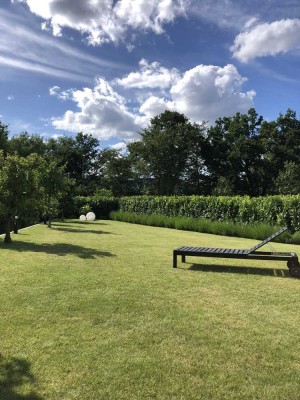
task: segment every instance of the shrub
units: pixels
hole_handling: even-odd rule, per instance
[[[262,222],[271,225],[287,225],[292,229],[300,230],[300,195],[281,196],[271,196],[252,198],[245,196],[172,196],[146,196],[124,197],[119,200],[120,211],[135,213],[142,215],[148,215],[155,214],[170,217],[182,217],[207,219],[211,221],[228,221],[245,224],[250,224]]]
[[[75,202],[78,211],[78,215],[81,213],[85,214],[90,211],[94,212],[97,218],[108,218],[110,212],[119,209],[119,202],[117,198],[111,197],[107,197],[100,195],[95,195],[93,196],[86,196],[88,197],[80,196],[75,197]]]

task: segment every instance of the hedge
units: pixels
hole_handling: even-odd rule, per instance
[[[124,197],[119,199],[119,210],[125,212],[131,212],[146,215],[155,214],[167,216],[202,218],[214,221],[232,221],[235,223],[242,223],[251,224],[259,222],[281,226],[288,225],[292,231],[300,229],[300,195],[291,195],[283,196],[278,195],[274,196],[270,196],[251,198],[247,196],[234,196],[230,197],[224,196],[146,196]]]
[[[78,214],[85,214],[90,211],[94,212],[97,218],[108,218],[110,211],[118,210],[119,206],[119,200],[113,197],[97,196],[91,196],[87,197],[81,196],[76,196],[75,201],[78,210]]]

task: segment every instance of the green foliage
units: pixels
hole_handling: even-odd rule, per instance
[[[101,196],[97,195],[91,196],[77,196],[75,199],[75,204],[77,208],[77,214],[85,214],[90,211],[94,212],[97,218],[108,218],[110,212],[119,209],[119,199],[112,197]]]
[[[6,243],[11,241],[10,234],[10,224],[16,215],[21,216],[25,215],[27,217],[36,216],[41,205],[41,201],[42,193],[40,185],[40,177],[38,168],[40,161],[39,157],[35,153],[27,157],[19,157],[17,154],[4,156],[3,150],[0,150],[0,191],[1,195],[0,200],[0,218],[4,219],[5,227],[5,231],[6,235],[5,239]]]
[[[41,136],[35,135],[30,135],[26,132],[24,132],[19,135],[13,136],[8,142],[8,150],[10,154],[17,153],[19,156],[26,157],[33,153],[41,155],[41,156],[45,154],[46,150],[46,144]]]
[[[101,182],[101,187],[104,187],[109,193],[110,191],[110,196],[120,196],[129,195],[134,192],[133,187],[133,175],[131,167],[131,159],[128,157],[119,153],[116,149],[103,149],[99,155],[99,159],[101,166],[100,172]]]
[[[218,119],[215,125],[208,129],[207,144],[206,163],[212,177],[215,177],[218,183],[216,193],[225,194],[227,193],[220,191],[220,177],[230,183],[232,193],[239,194],[247,194],[254,196],[264,194],[263,190],[264,186],[264,148],[260,142],[259,135],[260,128],[263,118],[257,114],[252,107],[247,114],[236,113],[233,117],[226,117]]]
[[[64,197],[59,206],[67,216],[74,215],[74,196],[93,196],[98,188],[109,191],[100,195],[106,197],[116,197],[145,194],[160,195],[204,195],[223,196],[248,195],[252,197],[279,194],[300,194],[300,178],[297,167],[300,163],[300,120],[296,117],[296,112],[289,109],[273,121],[264,121],[252,107],[246,114],[238,113],[220,118],[210,126],[194,124],[183,114],[167,110],[151,119],[149,126],[140,132],[140,140],[128,143],[126,151],[109,148],[100,149],[100,141],[90,134],[78,133],[75,137],[65,136],[45,141],[42,136],[30,135],[25,132],[9,138],[7,126],[0,122],[0,149],[4,151],[4,156],[16,154],[23,157],[36,153],[46,160],[56,160],[58,167],[65,166],[65,175],[74,180],[75,184]]]
[[[75,138],[64,136],[57,139],[50,139],[47,144],[46,158],[55,159],[59,166],[64,166],[68,177],[75,180],[76,184],[75,188],[78,195],[88,195],[94,191],[94,186],[98,181],[98,151],[99,141],[91,135],[89,134],[78,133]]]
[[[0,151],[0,191],[1,195],[0,200],[0,211],[3,216],[13,216],[20,213],[34,211],[39,205],[39,196],[41,192],[39,185],[39,173],[36,168],[38,163],[38,158],[34,155],[25,158],[14,155],[3,156],[3,152]]]
[[[100,188],[101,189],[97,189],[94,195],[94,196],[99,197],[113,197],[113,195],[112,190],[108,189]]]
[[[292,162],[285,162],[283,169],[280,172],[275,182],[276,187],[279,193],[282,194],[295,194],[300,193],[300,176],[299,165],[294,162],[290,161]]]
[[[7,151],[8,143],[8,126],[4,124],[0,121],[0,150],[2,150],[4,155],[6,155]]]
[[[144,161],[143,166],[139,162],[139,167],[143,167],[149,179],[148,185],[150,193],[153,186],[155,193],[168,195],[180,192],[181,178],[184,173],[191,155],[191,149],[200,145],[203,140],[203,132],[204,128],[192,123],[182,114],[168,110],[163,113],[151,119],[151,125],[141,132],[141,141],[139,145],[134,145],[128,146],[131,153],[137,153],[136,158]]]
[[[81,215],[85,215],[91,211],[92,211],[90,205],[88,204],[83,205],[81,208],[80,206],[79,213]]]
[[[277,225],[288,225],[293,230],[300,230],[300,195],[281,196],[277,196],[268,196],[252,198],[245,196],[170,196],[146,196],[124,197],[119,200],[120,211],[131,212],[145,215],[156,214],[171,217],[186,217],[206,219],[213,221],[231,221],[235,223],[252,224],[260,222],[266,223],[272,226]]]
[[[69,188],[73,183],[72,179],[66,176],[65,171],[65,166],[59,166],[58,161],[54,159],[55,160],[42,160],[40,167],[41,170],[40,175],[40,182],[43,189],[43,210],[42,214],[49,222],[49,227],[51,227],[51,221],[54,217],[58,215],[59,210],[61,201],[64,197]]]

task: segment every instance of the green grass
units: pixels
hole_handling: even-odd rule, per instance
[[[53,223],[53,230],[42,225],[25,230],[13,236],[14,241],[10,246],[0,242],[0,400],[78,399],[83,400],[152,400],[227,399],[300,400],[300,343],[298,334],[300,323],[300,280],[290,278],[285,264],[277,262],[188,258],[186,264],[179,263],[179,269],[172,269],[172,250],[181,245],[249,248],[255,244],[254,240],[232,238],[110,221],[98,221],[87,223],[72,222]],[[298,245],[276,244],[276,250],[300,252]]]
[[[182,217],[172,217],[156,214],[149,214],[151,215],[119,211],[114,211],[110,213],[111,219],[119,221],[150,226],[164,227],[174,229],[175,229],[206,233],[217,235],[239,237],[262,240],[279,230],[283,226],[270,226],[269,224],[261,222],[260,223],[248,224],[237,223],[230,221],[213,221],[206,219],[202,219]],[[275,238],[275,242],[286,243],[300,244],[300,231],[293,234],[287,232]]]

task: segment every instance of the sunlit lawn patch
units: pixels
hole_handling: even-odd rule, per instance
[[[256,241],[107,221],[85,222],[74,221],[54,224],[52,230],[43,225],[22,231],[13,237],[14,241],[11,245],[0,244],[1,263],[0,284],[0,399],[20,398],[41,399],[138,399],[223,399],[300,399],[300,348],[298,334],[300,323],[300,280],[289,278],[285,263],[220,259],[189,259],[176,270],[172,269],[172,249],[182,245],[239,248],[250,248]],[[274,244],[277,250],[300,252],[297,245]]]

